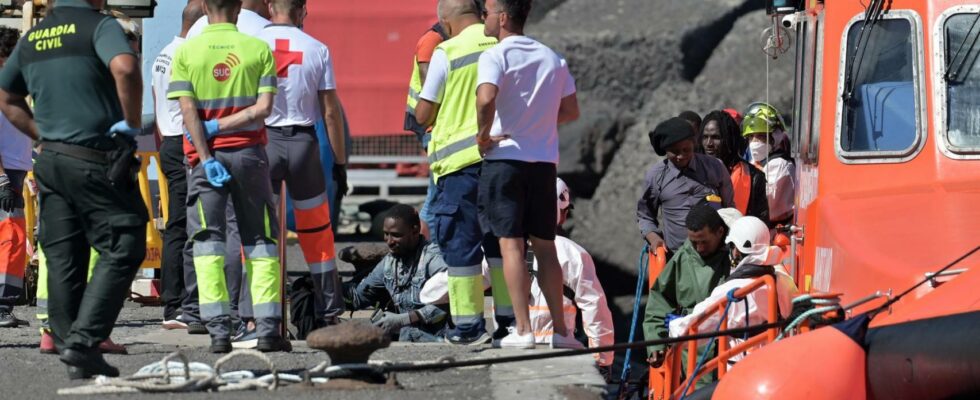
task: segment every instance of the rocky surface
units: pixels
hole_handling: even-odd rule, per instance
[[[616,276],[635,273],[637,256],[642,245],[635,223],[635,209],[644,174],[651,164],[659,160],[648,144],[647,134],[659,121],[689,109],[704,115],[715,109],[728,107],[743,108],[752,102],[766,99],[787,113],[792,105],[793,49],[777,61],[769,59],[767,96],[767,57],[761,51],[761,32],[771,24],[763,10],[764,2],[759,0],[712,0],[698,1],[672,0],[567,0],[550,10],[529,28],[529,33],[565,56],[576,79],[583,117],[580,121],[561,127],[561,162],[558,175],[568,182],[576,199],[571,237],[590,251],[602,270],[607,266],[617,269]],[[631,285],[606,284],[607,291],[632,292]]]

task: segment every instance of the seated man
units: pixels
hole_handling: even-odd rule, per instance
[[[345,299],[350,310],[365,309],[389,298],[397,312],[385,312],[374,323],[382,328],[391,336],[397,335],[399,341],[421,342],[441,342],[445,331],[447,312],[443,307],[422,303],[418,297],[422,287],[433,275],[447,270],[447,266],[437,245],[426,240],[420,234],[420,219],[413,207],[399,204],[387,211],[383,226],[384,237],[390,251],[364,280],[356,285],[345,286]]]
[[[730,230],[720,213],[707,203],[703,202],[693,207],[686,218],[685,224],[688,232],[688,238],[668,262],[649,292],[643,326],[645,338],[649,340],[667,338],[668,332],[667,322],[674,318],[689,314],[693,308],[707,297],[713,288],[723,282],[731,270],[731,261],[727,250],[723,244],[723,240]],[[663,363],[666,346],[662,345],[648,346],[649,363],[655,367],[659,367]],[[740,216],[735,209],[723,209],[722,213]]]
[[[769,275],[775,277],[778,311],[781,318],[787,318],[792,310],[792,300],[799,293],[792,279],[779,263],[781,252],[778,247],[770,246],[770,234],[768,228],[764,222],[755,217],[749,216],[740,218],[734,222],[725,242],[731,249],[732,260],[738,264],[731,272],[726,282],[714,288],[708,297],[696,305],[690,315],[669,322],[670,337],[685,335],[694,317],[704,312],[718,301],[726,297],[729,291],[743,287],[762,276]],[[770,290],[767,286],[763,286],[746,296],[745,300],[731,304],[727,318],[729,329],[766,323],[769,310],[767,298]],[[697,332],[709,332],[717,329],[721,316],[716,313],[702,321]],[[735,346],[742,339],[731,338],[731,346]]]

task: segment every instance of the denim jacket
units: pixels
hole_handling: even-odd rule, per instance
[[[390,297],[400,314],[418,310],[421,319],[420,329],[433,333],[440,331],[445,325],[447,311],[435,305],[423,304],[420,300],[419,294],[423,286],[428,279],[439,272],[446,271],[448,267],[436,243],[430,243],[423,239],[416,254],[408,258],[401,259],[391,254],[386,255],[365,279],[360,282],[347,296],[353,309],[364,309]]]

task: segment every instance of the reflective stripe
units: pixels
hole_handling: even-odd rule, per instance
[[[409,97],[415,101],[418,101],[419,99],[420,94],[413,89],[414,88],[409,88]]]
[[[39,312],[43,309],[46,313],[48,306],[48,302],[47,298],[37,298],[36,302],[37,312]]]
[[[4,274],[0,273],[0,285],[10,286],[15,288],[22,289],[23,287],[23,277],[10,274]]]
[[[447,271],[449,277],[463,277],[482,276],[482,265],[480,264],[469,266],[450,266]]]
[[[268,303],[253,304],[253,313],[255,318],[282,318],[281,304],[277,302]]]
[[[430,164],[446,159],[459,152],[465,151],[472,147],[477,145],[476,136],[475,131],[474,134],[465,138],[440,148],[440,149],[430,155],[429,160]]]
[[[259,81],[259,86],[261,87],[265,86],[270,87],[277,87],[278,83],[278,80],[276,76],[267,76],[265,77],[261,77]]]
[[[239,129],[226,131],[222,131],[218,133],[218,136],[237,134],[243,132],[252,132],[260,130],[261,126],[255,123],[253,123]]]
[[[487,260],[488,263],[490,268],[503,268],[503,260],[502,258],[492,257],[488,257]]]
[[[512,306],[495,306],[494,311],[495,315],[500,316],[508,316],[513,317],[515,314]]]
[[[463,315],[452,314],[452,320],[455,325],[475,325],[480,323],[483,319],[483,315],[473,315],[469,316]]]
[[[200,312],[202,319],[207,320],[215,318],[221,316],[230,315],[230,306],[229,302],[221,301],[223,302],[209,303],[200,303]]]
[[[328,261],[313,263],[309,264],[309,269],[311,274],[315,275],[320,274],[324,274],[336,270],[336,264],[335,260],[328,260]]]
[[[224,242],[214,241],[202,241],[204,242],[195,241],[193,244],[193,254],[195,257],[200,256],[224,256],[225,254],[226,246]]]
[[[192,82],[187,81],[174,81],[169,84],[168,88],[168,92],[185,91],[192,91],[194,90]]]
[[[406,110],[406,112],[414,117],[415,116],[415,112],[414,108],[410,105],[407,105]]]
[[[477,52],[469,54],[453,60],[450,62],[451,70],[455,70],[474,64],[478,62],[483,50]]]
[[[275,244],[262,244],[264,245],[250,246],[244,246],[246,259],[271,258],[278,257],[277,249]]]
[[[19,208],[10,213],[0,210],[0,221],[3,221],[9,218],[24,218],[25,214],[24,209]]]
[[[323,204],[327,201],[325,192],[320,194],[310,199],[302,200],[293,200],[293,208],[301,210],[308,210],[313,209]]]
[[[243,97],[232,97],[215,99],[205,100],[198,100],[198,109],[220,109],[236,107],[246,107],[251,106],[257,103],[257,98],[253,96],[247,96]]]

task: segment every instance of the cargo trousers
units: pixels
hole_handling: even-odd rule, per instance
[[[193,250],[193,260],[199,296],[200,313],[212,338],[229,339],[232,333],[230,302],[225,273],[226,231],[227,225],[226,208],[229,201],[233,202],[245,259],[246,282],[251,291],[252,307],[257,327],[258,337],[278,337],[282,319],[281,300],[281,276],[277,243],[279,225],[273,201],[268,159],[262,145],[235,149],[216,149],[212,155],[225,167],[232,179],[219,188],[208,182],[202,163],[196,165],[191,169],[188,199],[188,228]]]

